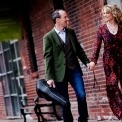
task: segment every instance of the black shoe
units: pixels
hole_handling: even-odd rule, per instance
[[[83,122],[88,122],[88,120],[84,120]]]
[[[77,121],[80,122],[88,122],[88,120],[80,120],[82,121]]]
[[[88,122],[87,118],[86,120],[78,120],[78,122]]]

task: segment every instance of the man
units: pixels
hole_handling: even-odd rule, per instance
[[[84,83],[82,77],[82,72],[77,57],[87,66],[89,65],[89,60],[86,55],[82,48],[78,42],[75,32],[71,29],[67,28],[69,21],[67,14],[64,10],[56,10],[52,15],[52,17],[54,24],[55,25],[53,29],[44,36],[43,41],[44,58],[45,62],[46,80],[50,87],[56,87],[56,88],[60,94],[69,100],[68,89],[68,84],[69,82],[75,91],[77,99],[78,105],[78,109],[79,115],[78,122],[87,122],[88,116],[87,106],[86,99],[86,95],[84,87]],[[73,117],[71,112],[70,105],[66,108],[63,108],[63,116],[64,122],[73,122]]]

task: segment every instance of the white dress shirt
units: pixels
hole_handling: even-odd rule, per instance
[[[64,28],[62,31],[57,30],[54,26],[54,29],[59,36],[65,44],[66,38],[66,33]]]

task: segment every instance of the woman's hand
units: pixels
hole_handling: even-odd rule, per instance
[[[90,70],[94,70],[95,64],[94,62],[90,62],[88,67]]]

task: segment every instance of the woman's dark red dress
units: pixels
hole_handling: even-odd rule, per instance
[[[109,31],[106,24],[104,24],[100,26],[97,33],[97,40],[95,42],[94,50],[92,59],[90,60],[93,61],[96,63],[97,63],[102,42],[103,40],[104,46],[103,59],[103,63],[106,79],[106,87],[107,95],[109,102],[111,108],[115,116],[119,119],[121,119],[122,117],[122,94],[118,86],[118,83],[119,81],[122,87],[122,27],[120,26],[119,25],[118,30],[116,34],[114,35]]]

